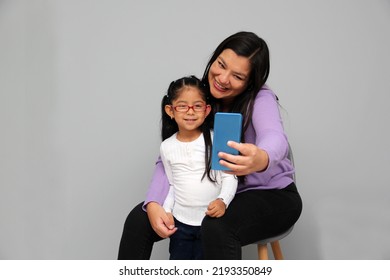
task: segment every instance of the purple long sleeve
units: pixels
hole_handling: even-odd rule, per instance
[[[246,176],[246,185],[240,184],[238,188],[238,192],[250,189],[281,189],[293,182],[293,177],[294,169],[291,163],[287,158],[288,152],[288,141],[283,127],[283,123],[280,115],[279,106],[274,93],[267,87],[263,87],[258,94],[255,100],[251,124],[245,132],[245,142],[254,144],[258,147],[266,151],[269,157],[269,165],[265,171],[252,173]]]
[[[152,202],[156,202],[162,205],[168,193],[169,189],[169,183],[161,160],[160,157],[159,157],[156,163],[153,175],[146,197],[144,204],[144,210],[147,203]]]

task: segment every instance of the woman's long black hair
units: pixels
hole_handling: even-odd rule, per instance
[[[206,104],[209,104],[207,96],[208,86],[199,80],[195,75],[189,76],[183,77],[175,81],[171,82],[167,91],[162,100],[161,105],[161,113],[162,117],[161,120],[162,124],[161,129],[161,133],[162,141],[170,137],[178,131],[178,126],[175,120],[170,117],[165,111],[165,105],[172,105],[172,102],[177,99],[182,91],[186,87],[193,87],[199,89],[200,92]],[[202,179],[207,175],[208,179],[214,182],[216,181],[215,176],[212,176],[211,167],[211,152],[212,142],[210,129],[211,131],[213,124],[214,115],[211,113],[206,117],[204,123],[200,126],[200,130],[202,131],[205,143],[205,171],[202,177]]]
[[[214,113],[224,110],[221,100],[217,100],[211,95],[209,81],[208,79],[210,67],[225,49],[230,49],[240,56],[248,58],[251,64],[251,70],[246,89],[240,94],[236,96],[232,103],[233,104],[231,108],[229,108],[229,112],[241,113],[243,116],[243,127],[241,137],[241,142],[245,142],[245,138],[244,135],[251,121],[252,117],[255,98],[260,90],[265,84],[269,76],[270,68],[269,50],[265,41],[254,33],[253,32],[241,31],[230,36],[220,43],[212,55],[207,65],[202,78],[203,83],[207,84],[208,93],[210,100],[214,105]],[[245,180],[245,176],[238,176],[238,179],[242,184]]]
[[[248,127],[252,118],[254,101],[258,93],[267,81],[270,70],[269,50],[265,41],[259,37],[255,33],[243,31],[233,34],[220,43],[212,55],[207,65],[203,75],[202,80],[209,88],[209,83],[208,78],[210,67],[225,49],[232,49],[238,56],[242,56],[248,58],[251,64],[251,70],[247,86],[243,93],[239,94],[232,103],[233,105],[228,111],[233,112],[241,113],[244,119],[242,133],[242,139],[244,142],[244,133]],[[215,110],[218,111],[223,110],[220,100],[215,100],[208,91],[211,99],[216,103]]]

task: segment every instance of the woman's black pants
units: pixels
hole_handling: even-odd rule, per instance
[[[201,231],[204,259],[241,259],[241,247],[272,236],[277,235],[285,231],[296,223],[302,211],[302,201],[300,196],[294,183],[292,183],[284,189],[262,190],[250,190],[237,194],[229,206],[224,216],[220,218],[211,218],[206,216],[203,221],[201,227]],[[150,224],[146,213],[142,208],[143,203],[139,203],[129,214],[125,222],[119,248],[118,259],[134,259],[150,259],[151,254],[154,243],[162,239],[155,233]]]

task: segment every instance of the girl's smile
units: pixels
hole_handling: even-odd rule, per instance
[[[201,133],[200,127],[203,123],[205,119],[209,114],[211,110],[210,106],[206,104],[200,92],[200,90],[194,87],[186,87],[179,93],[179,97],[177,99],[173,100],[172,105],[166,105],[165,110],[168,115],[172,118],[174,118],[178,126],[178,132],[177,136],[180,141],[192,141],[198,138]]]

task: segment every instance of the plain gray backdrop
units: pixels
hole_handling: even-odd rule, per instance
[[[116,259],[124,221],[129,211],[144,199],[158,153],[160,138],[160,99],[171,81],[185,75],[193,74],[201,76],[210,55],[225,37],[241,30],[253,31],[266,40],[271,51],[271,72],[268,83],[280,98],[285,127],[294,151],[298,186],[304,202],[303,214],[291,234],[281,242],[286,259],[390,259],[390,124],[390,2],[386,0],[332,0],[328,1],[204,0],[193,1],[171,0],[164,1],[86,0],[0,0],[0,259]],[[167,239],[155,245],[152,259],[168,259]],[[243,249],[245,259],[256,259],[256,246],[250,244]]]

